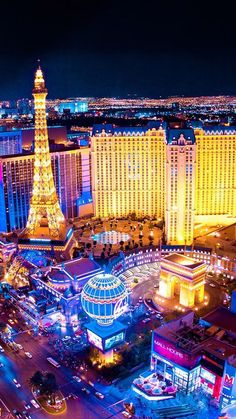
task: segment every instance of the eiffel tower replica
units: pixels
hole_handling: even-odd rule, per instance
[[[35,74],[33,93],[35,114],[35,132],[34,151],[35,155],[33,185],[27,224],[25,230],[19,235],[18,246],[20,250],[25,249],[46,250],[55,256],[57,260],[68,258],[74,243],[73,232],[72,228],[67,225],[65,218],[61,210],[54,182],[49,149],[48,134],[46,116],[46,97],[48,92],[46,88],[42,70],[39,65]]]

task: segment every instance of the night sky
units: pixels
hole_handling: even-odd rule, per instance
[[[50,98],[60,98],[78,96],[122,96],[133,95],[154,97],[180,95],[190,96],[226,94],[236,95],[236,81],[235,14],[225,0],[219,7],[218,2],[174,1],[143,0],[142,3],[131,0],[122,1],[56,0],[39,0],[23,1],[1,2],[0,83],[0,100],[23,97],[31,97],[33,74],[39,56],[42,67],[45,71]]]

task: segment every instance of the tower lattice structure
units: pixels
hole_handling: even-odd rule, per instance
[[[60,207],[58,198],[55,187],[53,176],[49,149],[48,134],[46,116],[46,97],[48,92],[46,88],[42,71],[39,65],[35,75],[33,92],[35,113],[35,135],[34,150],[35,154],[33,186],[28,219],[26,228],[26,232],[29,238],[46,237],[56,239],[61,239],[66,233],[66,222]]]

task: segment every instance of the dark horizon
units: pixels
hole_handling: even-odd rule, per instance
[[[84,2],[76,0],[52,0],[48,2],[41,0],[36,14],[32,2],[25,0],[20,3],[2,4],[2,14],[7,17],[2,22],[2,33],[0,71],[0,100],[7,100],[25,97],[31,98],[34,73],[39,57],[45,74],[49,98],[88,97],[124,97],[135,94],[139,97],[205,96],[228,95],[233,97],[236,93],[236,60],[234,36],[235,21],[232,11],[225,2],[224,7],[219,9],[215,5],[197,3],[197,10],[192,10],[189,3],[183,0],[177,3],[159,4],[153,0],[149,0],[141,7],[134,1],[114,3],[104,0],[98,6],[95,1]]]

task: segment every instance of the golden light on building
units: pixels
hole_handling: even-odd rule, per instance
[[[33,187],[29,213],[26,229],[26,232],[30,238],[48,237],[60,239],[65,237],[66,233],[66,222],[60,207],[54,183],[49,150],[48,136],[46,116],[46,101],[47,91],[41,68],[39,66],[35,75],[33,94],[35,113],[35,139],[34,148],[35,154]]]
[[[94,129],[91,143],[92,165],[93,169],[92,174],[92,183],[94,210],[96,216],[106,217],[108,216],[125,217],[132,213],[142,217],[146,215],[163,218],[165,209],[165,188],[162,187],[165,183],[165,162],[166,158],[165,133],[160,123],[158,127],[146,126],[148,127],[115,128],[109,125],[101,126],[103,125],[95,126]]]
[[[192,245],[194,236],[194,223],[201,222],[206,225],[231,224],[235,222],[236,210],[236,131],[235,127],[204,127],[200,129],[184,128],[170,128],[159,122],[152,122],[142,127],[115,127],[111,125],[99,125],[94,127],[91,143],[92,167],[92,183],[94,210],[95,215],[99,217],[125,217],[134,212],[138,217],[151,216],[165,220],[165,231],[167,243],[173,245]]]
[[[236,131],[235,127],[219,126],[207,127],[195,130],[196,142],[196,159],[197,163],[196,170],[196,180],[195,199],[196,203],[195,220],[210,225],[223,224],[228,221],[228,224],[235,222],[233,219],[236,215]]]
[[[72,228],[67,225],[65,218],[61,210],[54,182],[49,147],[46,114],[46,101],[47,91],[42,71],[40,65],[36,71],[33,91],[35,114],[34,168],[32,194],[30,202],[30,206],[27,224],[25,229],[19,236],[18,245],[20,250],[27,249],[53,251],[54,256],[60,260],[61,256],[71,258],[76,242],[74,238]]]
[[[194,200],[195,186],[196,147],[193,130],[189,129],[182,130],[170,129],[167,133],[167,143],[166,180],[166,211],[165,222],[167,241],[171,244],[183,244],[190,245],[193,241],[194,215],[195,204]]]
[[[179,296],[179,304],[185,307],[191,308],[196,304],[201,304],[204,300],[204,291],[205,275],[207,267],[204,263],[180,254],[174,253],[161,259],[160,270],[160,274],[159,295],[168,299],[174,299],[174,297]],[[179,309],[183,311],[183,307]]]

